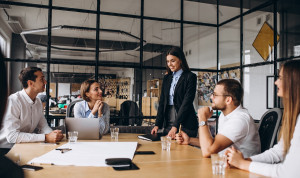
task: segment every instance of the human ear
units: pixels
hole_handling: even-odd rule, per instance
[[[28,87],[33,85],[33,81],[32,80],[28,80],[27,83]]]
[[[85,92],[85,94],[88,98],[90,96],[89,92]]]
[[[229,96],[227,97],[226,98],[226,103],[230,104],[232,102],[232,98],[233,97]]]

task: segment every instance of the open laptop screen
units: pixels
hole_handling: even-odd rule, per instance
[[[99,118],[66,118],[66,127],[67,131],[66,134],[69,131],[78,131],[78,139],[81,140],[87,140],[100,139],[100,135],[99,130],[100,129]]]

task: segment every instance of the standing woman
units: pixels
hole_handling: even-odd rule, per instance
[[[100,84],[95,80],[90,79],[85,81],[81,84],[80,93],[81,91],[81,97],[85,100],[76,103],[74,107],[74,117],[77,118],[99,118],[100,126],[100,131],[99,131],[101,135],[106,134],[109,130],[110,116],[110,112],[109,105],[103,102],[102,99],[102,91],[100,88]]]
[[[174,139],[176,133],[181,125],[182,130],[186,132],[190,137],[195,137],[197,134],[198,125],[196,113],[193,104],[194,98],[195,98],[197,78],[195,74],[191,72],[188,65],[184,54],[182,50],[178,47],[173,47],[167,52],[166,59],[167,73],[164,77],[162,87],[159,104],[155,127],[152,129],[151,134],[157,133],[158,129],[163,128],[163,133],[166,134]]]
[[[280,133],[280,141],[272,148],[258,155],[251,157],[247,159],[244,159],[240,151],[233,148],[227,150],[228,162],[231,166],[234,166],[238,168],[266,176],[277,177],[286,177],[291,178],[295,177],[299,178],[300,176],[299,166],[300,154],[300,122],[299,124],[300,116],[300,60],[294,60],[285,63],[281,68],[279,76],[275,83],[278,88],[277,95],[283,99],[284,109],[283,116],[282,125]]]

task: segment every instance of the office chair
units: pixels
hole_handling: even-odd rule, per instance
[[[82,101],[82,99],[78,100],[76,100],[70,103],[67,108],[66,113],[66,117],[74,117],[74,111],[73,110],[76,103]]]
[[[139,108],[138,107],[137,103],[133,101],[127,100],[128,101],[124,101],[121,105],[120,112],[120,116],[123,117],[127,117],[129,118],[125,118],[119,119],[119,121],[117,125],[127,125],[135,126],[133,125],[141,126],[142,122],[142,120],[143,119],[139,118],[143,116]],[[131,117],[133,118],[130,118]]]
[[[271,109],[264,113],[259,123],[259,132],[261,144],[261,152],[263,152],[268,149],[272,147],[276,143],[277,135],[280,125],[282,118],[282,113],[281,109],[277,108],[273,108],[275,109]]]

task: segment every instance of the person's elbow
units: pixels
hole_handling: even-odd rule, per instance
[[[208,148],[204,149],[206,148],[201,148],[202,152],[202,156],[205,158],[208,158],[212,155],[210,154],[218,153],[216,151],[209,149],[211,148]]]
[[[14,132],[9,132],[11,133],[7,134],[6,139],[8,143],[17,143],[18,133]]]

